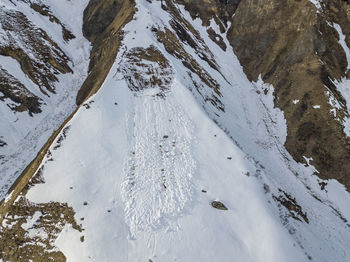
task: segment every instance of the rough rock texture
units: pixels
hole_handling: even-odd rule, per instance
[[[161,91],[158,95],[162,97],[169,87],[169,85],[173,79],[173,71],[168,61],[158,49],[154,46],[150,46],[150,47],[146,49],[142,48],[134,48],[129,51],[125,56],[125,61],[121,65],[118,70],[122,73],[125,79],[127,80],[130,90],[137,92],[148,88],[154,88],[159,87]]]
[[[84,12],[84,19],[83,32],[85,37],[91,42],[93,47],[90,56],[89,73],[88,77],[79,91],[76,100],[78,105],[84,102],[85,99],[90,95],[96,92],[102,84],[115,60],[118,52],[123,35],[122,27],[133,18],[133,16],[135,9],[135,3],[131,0],[124,1],[120,0],[112,0],[104,1],[92,0],[89,3]]]
[[[9,74],[7,70],[0,66],[0,91],[2,94],[0,97],[1,102],[7,98],[9,98],[18,105],[11,106],[12,110],[19,111],[23,111],[27,110],[31,116],[33,113],[40,113],[41,111],[40,107],[41,103],[41,99],[37,97],[32,93],[20,82],[16,78]]]
[[[43,94],[55,93],[54,82],[58,81],[57,75],[73,72],[68,64],[70,60],[59,47],[48,35],[45,31],[35,26],[31,22],[22,12],[4,9],[0,11],[0,29],[2,32],[0,35],[0,55],[7,56],[17,60],[20,65],[23,72],[27,75],[30,80],[38,86]],[[0,93],[1,91],[0,101],[9,98],[14,102],[15,106],[9,105],[13,110],[20,111],[28,110],[29,114],[41,112],[40,105],[40,99],[33,94],[25,87],[15,77],[11,75],[2,67],[0,67]],[[63,36],[67,36],[66,41],[74,37],[62,24]],[[47,15],[49,15],[49,9],[46,9]],[[56,22],[60,23],[56,17]],[[34,7],[39,8],[39,6]]]
[[[329,103],[329,93],[343,106],[337,110],[337,117],[341,119],[347,116],[346,104],[344,99],[336,89],[334,82],[348,76],[346,55],[338,42],[339,36],[331,22],[339,24],[347,37],[346,42],[350,44],[349,4],[344,1],[326,1],[319,13],[311,2],[302,0],[164,0],[163,9],[168,11],[171,18],[169,23],[161,27],[154,26],[150,29],[160,46],[153,45],[148,48],[132,48],[123,54],[124,60],[118,69],[122,74],[131,90],[136,94],[147,88],[159,87],[161,92],[155,96],[164,96],[174,73],[169,61],[162,53],[161,48],[182,62],[195,88],[204,101],[210,103],[224,113],[225,105],[219,100],[223,97],[220,85],[202,65],[206,65],[223,76],[213,54],[194,26],[181,15],[179,9],[173,4],[177,1],[190,11],[193,19],[200,16],[211,39],[223,50],[233,47],[250,81],[256,81],[260,77],[275,87],[275,105],[283,110],[288,126],[288,134],[286,146],[294,158],[300,162],[305,162],[304,157],[312,158],[311,164],[315,165],[321,178],[335,178],[350,188],[349,174],[350,166],[349,140],[344,133],[342,123],[329,112],[334,109]],[[58,235],[67,223],[80,232],[84,229],[74,220],[74,210],[66,203],[55,202],[36,204],[30,202],[25,198],[28,187],[35,183],[41,183],[40,170],[36,173],[45,156],[49,157],[44,161],[52,161],[50,149],[55,150],[60,147],[69,128],[63,128],[79,108],[79,107],[52,136],[12,187],[12,194],[0,204],[0,223],[4,229],[0,233],[0,259],[15,261],[35,260],[39,257],[44,260],[65,261],[64,254],[55,248],[54,243]],[[78,94],[76,102],[88,109],[93,101],[84,103],[88,97],[98,91],[115,61],[123,36],[123,28],[133,17],[135,6],[133,0],[91,0],[84,13],[84,34],[92,43],[91,59],[88,77]],[[9,76],[0,68],[0,92],[2,83],[5,88],[4,94],[12,88],[22,90],[18,97],[10,93],[8,97],[22,105],[15,110],[27,110],[31,113],[39,112],[40,101],[33,98],[31,93]],[[273,198],[281,210],[287,209],[287,216],[297,221],[306,223],[316,220],[311,213],[310,221],[304,203],[281,189]],[[61,26],[64,38],[68,40],[73,37],[66,32],[64,27],[44,6],[34,5],[33,9]],[[231,47],[223,39],[224,34],[220,35],[210,26],[213,21],[218,24],[222,33],[228,32],[228,37]],[[227,211],[227,206],[218,201],[212,201],[212,207]],[[48,237],[30,236],[30,230],[45,231]],[[200,63],[185,49],[186,45],[191,47],[199,57]],[[32,220],[39,213],[32,228],[26,229],[22,227]],[[64,65],[62,70],[53,62],[54,69],[63,73]],[[269,186],[264,184],[265,194],[270,192]],[[334,209],[342,220],[347,223],[340,213]],[[210,92],[203,92],[205,86],[209,87]],[[0,140],[0,147],[7,144]],[[296,105],[292,100],[301,100]],[[169,139],[168,135],[164,135],[162,139]],[[326,183],[320,184],[322,191]],[[316,111],[314,105],[321,106]],[[84,235],[79,238],[84,242]],[[88,202],[82,204],[87,207]],[[164,182],[162,186],[167,189]]]
[[[176,2],[184,5],[186,10],[190,12],[193,18],[197,17],[201,18],[204,26],[209,26],[211,18],[215,20],[215,21],[220,27],[221,32],[227,31],[224,29],[227,28],[228,24],[231,20],[231,18],[241,0],[209,0],[205,1],[197,0],[177,0]]]
[[[344,102],[331,80],[339,80],[346,75],[347,60],[344,51],[338,42],[338,36],[336,30],[328,24],[334,19],[342,26],[344,32],[349,35],[349,17],[346,11],[350,7],[343,1],[330,1],[324,6],[325,12],[316,13],[316,8],[310,1],[250,0],[243,0],[237,8],[228,36],[234,50],[241,62],[248,77],[255,82],[261,74],[263,80],[274,85],[275,89],[275,104],[284,111],[288,127],[288,133],[286,147],[296,160],[300,162],[304,161],[303,156],[314,158],[311,162],[319,172],[319,177],[327,179],[333,177],[350,188],[350,161],[349,140],[343,132],[343,128],[330,112],[331,108],[326,91],[330,92],[339,102]],[[291,101],[295,99],[301,102],[295,105]],[[320,105],[320,109],[316,110],[312,105]],[[341,110],[339,114],[345,114]]]
[[[50,9],[47,5],[35,3],[31,3],[30,6],[33,10],[44,16],[46,16],[50,18],[48,19],[52,22],[60,25],[62,29],[62,35],[64,40],[67,41],[68,41],[75,38],[75,37],[57,17],[53,15]]]
[[[209,20],[213,18],[220,26],[222,33],[227,30],[227,37],[245,72],[251,81],[255,81],[261,76],[264,81],[273,85],[275,89],[275,105],[283,110],[287,121],[288,131],[286,146],[291,155],[299,162],[305,163],[305,157],[314,159],[310,162],[319,172],[319,176],[324,179],[334,178],[350,189],[350,141],[343,132],[343,127],[340,120],[347,116],[345,100],[336,89],[334,82],[350,74],[346,71],[347,63],[345,53],[339,42],[339,35],[332,25],[336,23],[340,25],[343,32],[346,36],[346,42],[350,47],[350,2],[341,0],[333,1],[324,1],[319,12],[309,0],[288,1],[280,0],[258,0],[224,1],[213,0],[203,1],[196,1],[176,0],[190,12],[193,18],[200,17],[205,25],[209,26]],[[331,95],[343,106],[336,111],[338,120],[329,112],[332,108],[329,102]],[[299,104],[294,104],[292,100],[300,100]],[[319,105],[320,109],[315,109],[313,105]],[[217,43],[220,47],[225,48],[222,44]]]
[[[36,204],[29,201],[25,196],[29,188],[44,181],[41,175],[42,167],[32,178],[28,184],[23,188],[15,203],[10,206],[5,218],[1,218],[0,239],[0,257],[6,261],[66,261],[66,257],[55,245],[55,241],[64,228],[66,224],[70,224],[76,231],[83,232],[83,228],[76,221],[74,217],[75,211],[65,203],[53,202]]]

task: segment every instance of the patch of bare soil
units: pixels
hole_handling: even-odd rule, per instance
[[[159,30],[156,28],[152,28],[152,30],[156,35],[159,42],[163,44],[167,52],[182,61],[182,63],[188,70],[189,68],[188,74],[192,81],[195,89],[203,99],[204,101],[208,101],[212,103],[218,110],[224,111],[224,106],[218,98],[222,96],[220,90],[220,86],[215,79],[213,79],[207,71],[199,65],[196,61],[191,55],[186,52],[181,42],[173,32],[167,28],[163,31]],[[212,90],[211,95],[204,91],[205,85]],[[197,75],[201,81],[201,82],[195,80],[193,74]]]
[[[45,31],[33,25],[23,13],[11,10],[1,9],[0,12],[0,22],[4,31],[8,33],[4,38],[4,42],[0,47],[0,55],[9,56],[17,60],[19,63],[23,72],[37,85],[44,94],[47,94],[47,91],[55,93],[53,82],[58,82],[57,75],[72,72],[72,71],[68,64],[70,60],[54,41],[49,37]]]
[[[89,74],[87,78],[77,94],[76,102],[79,106],[90,96],[96,92],[100,88],[113,64],[118,53],[123,37],[124,32],[123,31],[124,25],[132,20],[135,12],[135,4],[133,0],[129,0],[125,1],[121,0],[107,0],[103,1],[95,0],[91,0],[84,11],[83,26],[83,31],[84,35],[92,44],[92,50],[90,54]]]
[[[27,111],[31,116],[36,113],[40,113],[41,111],[40,107],[42,103],[42,100],[29,91],[25,86],[14,77],[7,72],[7,70],[0,66],[0,90],[1,94],[0,96],[0,100],[5,102],[11,109],[18,112]],[[9,98],[12,102],[4,101]]]
[[[280,190],[280,193],[282,193],[278,196],[273,196],[274,200],[278,202],[289,211],[289,216],[296,220],[301,221],[303,220],[304,222],[309,223],[309,220],[306,212],[303,212],[302,208],[296,201],[296,199],[291,196],[287,193],[282,190]]]
[[[47,16],[51,22],[58,24],[62,27],[62,35],[64,40],[67,41],[74,39],[75,37],[72,33],[72,32],[68,30],[65,26],[58,18],[53,15],[50,9],[47,5],[34,3],[31,3],[30,7],[37,12],[44,16]]]
[[[74,218],[74,210],[65,203],[52,202],[43,204],[35,204],[28,201],[24,196],[20,196],[9,210],[0,227],[0,257],[5,261],[66,261],[64,254],[54,245],[56,239],[67,223],[75,229],[82,233],[82,227],[77,224]]]
[[[344,133],[341,121],[347,113],[345,101],[337,90],[334,83],[346,76],[347,63],[345,53],[339,42],[339,35],[331,24],[336,23],[340,25],[349,46],[350,36],[350,4],[343,1],[324,1],[319,13],[311,2],[306,0],[294,1],[287,1],[271,0],[267,5],[265,0],[242,0],[239,5],[232,20],[232,25],[228,32],[228,39],[241,63],[245,72],[250,80],[256,81],[260,74],[264,81],[271,84],[275,87],[275,105],[283,110],[287,123],[287,139],[285,145],[296,161],[306,163],[304,157],[312,158],[311,164],[319,171],[317,175],[323,179],[336,179],[350,189],[350,142]],[[329,100],[333,99],[340,104],[340,108],[334,109]],[[296,104],[292,103],[295,99],[301,101]]]
[[[64,254],[54,245],[55,241],[67,223],[80,232],[84,231],[80,225],[78,225],[74,217],[75,211],[65,203],[53,202],[38,204],[30,202],[25,196],[30,187],[40,183],[45,183],[42,174],[44,167],[41,167],[35,175],[22,191],[13,204],[9,208],[0,226],[0,257],[5,261],[66,261]]]
[[[124,58],[120,65],[119,70],[123,75],[128,84],[130,90],[135,91],[140,91],[144,89],[151,88],[159,88],[161,92],[160,96],[164,96],[167,90],[168,90],[173,79],[173,70],[168,61],[158,49],[154,46],[151,46],[146,49],[144,48],[134,48],[129,51],[125,54]]]
[[[227,45],[226,45],[222,36],[216,33],[212,27],[209,27],[207,30],[207,32],[211,40],[217,44],[223,51],[226,51],[227,47]]]

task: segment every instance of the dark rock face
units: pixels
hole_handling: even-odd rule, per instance
[[[303,156],[312,157],[312,163],[320,173],[321,178],[334,178],[338,180],[349,188],[350,184],[349,161],[350,157],[349,148],[349,140],[343,132],[342,126],[330,113],[331,108],[327,91],[340,102],[344,104],[344,100],[334,87],[333,80],[339,80],[346,75],[347,60],[344,51],[338,42],[339,37],[337,32],[329,23],[340,23],[344,32],[348,34],[349,17],[346,13],[346,7],[341,1],[325,2],[323,14],[316,12],[316,8],[308,1],[289,1],[243,0],[237,8],[228,36],[234,50],[241,62],[248,77],[254,82],[260,74],[263,80],[275,86],[276,105],[283,110],[287,121],[288,131],[286,146],[289,151],[297,161],[303,162]],[[346,107],[337,114],[343,117],[346,111]],[[296,105],[292,103],[293,98],[302,101]],[[315,110],[312,105],[320,105],[320,109]]]
[[[55,23],[61,26],[62,30],[62,35],[64,40],[67,41],[74,39],[75,37],[66,27],[57,17],[53,15],[50,9],[47,5],[35,3],[31,3],[30,6],[33,10],[44,16],[47,16],[51,22]]]
[[[84,36],[90,40],[95,38],[102,34],[111,23],[112,23],[121,7],[121,3],[116,0],[110,1],[103,1],[102,3],[98,0],[91,0],[88,5],[84,11],[85,22],[83,25],[83,30]]]
[[[230,20],[236,9],[241,1],[242,0],[210,0],[206,1],[198,0],[175,0],[179,3],[184,5],[186,10],[190,12],[193,18],[200,17],[202,20],[204,25],[208,26],[211,19],[214,19],[215,21],[220,27],[221,32],[224,32],[227,27]]]
[[[96,92],[102,84],[114,62],[118,52],[123,35],[123,26],[132,19],[135,11],[135,3],[131,0],[124,1],[120,0],[109,0],[105,1],[91,0],[84,11],[84,16],[83,33],[92,44],[93,47],[90,56],[89,73],[88,77],[79,91],[76,100],[77,104],[80,105],[90,95]]]
[[[309,0],[252,0],[230,1],[220,0],[198,1],[176,0],[190,12],[193,18],[200,17],[205,25],[209,25],[209,21],[213,18],[220,27],[222,32],[228,30],[227,36],[230,43],[241,63],[246,74],[251,81],[256,81],[260,74],[264,81],[273,85],[275,89],[275,105],[283,111],[287,121],[288,131],[287,141],[285,145],[296,161],[305,162],[304,157],[313,157],[312,163],[319,172],[319,176],[325,179],[334,178],[350,188],[350,141],[343,132],[343,127],[330,111],[332,107],[329,103],[330,96],[336,99],[343,107],[336,110],[337,118],[342,119],[347,115],[346,104],[344,99],[336,89],[334,81],[339,80],[349,75],[345,53],[339,42],[339,34],[331,24],[338,23],[346,37],[346,42],[350,47],[350,2],[338,0],[334,1],[326,0],[321,4],[321,10],[317,11],[315,6]],[[319,109],[315,110],[314,105],[320,105]],[[295,105],[292,100],[300,100]],[[231,21],[231,27],[227,27]]]
[[[31,116],[34,113],[40,113],[41,111],[40,107],[42,102],[40,99],[33,94],[21,83],[14,77],[8,73],[5,69],[0,66],[0,91],[2,94],[0,97],[0,101],[5,101],[6,98],[8,98],[16,104],[12,105],[9,105],[12,110],[19,111],[26,111],[26,109]]]
[[[220,210],[228,210],[227,208],[222,202],[218,201],[214,201],[211,203],[212,207],[213,207]]]
[[[26,74],[31,81],[38,86],[42,93],[48,96],[51,93],[55,93],[54,83],[58,81],[57,75],[73,72],[68,64],[70,60],[66,55],[52,39],[48,35],[45,31],[33,25],[23,13],[5,8],[0,11],[0,20],[1,28],[7,33],[2,36],[0,47],[0,55],[10,57],[17,60],[24,74]],[[32,93],[17,79],[6,70],[6,64],[0,67],[0,100],[9,99],[5,102],[13,111],[27,111],[31,115],[34,113],[40,113],[42,101]],[[36,11],[43,15],[50,16],[50,9],[41,9],[38,5],[30,7]],[[62,25],[62,34],[66,41],[75,37]],[[51,15],[51,19],[59,24],[61,23],[57,18]]]
[[[169,88],[170,84],[173,80],[173,69],[168,61],[160,51],[156,47],[152,45],[146,49],[144,48],[133,48],[125,54],[124,61],[118,69],[118,71],[122,73],[131,91],[138,92],[144,89],[154,88],[158,87],[161,91],[156,95],[164,97]],[[166,134],[163,138],[169,138]]]

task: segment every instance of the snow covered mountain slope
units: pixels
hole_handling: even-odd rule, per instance
[[[350,196],[345,187],[335,180],[328,180],[326,190],[313,165],[297,163],[285,148],[287,127],[283,112],[274,106],[274,88],[259,77],[256,82],[249,81],[231,48],[226,36],[214,19],[207,26],[199,19],[192,20],[191,14],[181,5],[171,2],[137,0],[134,19],[125,25],[123,36],[116,59],[97,93],[88,98],[67,121],[54,139],[40,155],[44,155],[42,160],[30,166],[3,202],[1,208],[0,248],[2,261],[51,261],[291,261],[348,261],[350,257],[350,213],[348,207]]]
[[[90,42],[82,36],[83,11],[88,2],[84,0],[75,2],[65,1],[59,2],[34,0],[28,1],[9,1],[5,0],[0,2],[0,133],[0,199],[4,198],[9,188],[34,157],[50,136],[69,115],[75,109],[75,98],[78,91],[86,77],[89,63]]]
[[[350,2],[341,0],[294,1],[264,0],[245,0],[240,2],[228,33],[228,38],[248,77],[252,81],[257,81],[260,75],[264,81],[271,84],[275,87],[275,105],[283,111],[286,119],[288,132],[285,146],[296,161],[306,163],[305,158],[312,159],[310,163],[317,169],[322,179],[336,179],[350,189],[350,153],[349,149],[350,141],[344,130],[347,121],[349,104],[345,100],[336,83],[345,81],[350,76],[349,63],[346,46],[350,46]],[[300,103],[292,103],[298,99]]]

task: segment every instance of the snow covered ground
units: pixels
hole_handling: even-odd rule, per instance
[[[295,163],[283,146],[286,136],[286,124],[282,112],[273,106],[273,87],[265,84],[260,80],[256,83],[249,83],[236,57],[231,50],[224,51],[211,41],[200,21],[192,21],[215,58],[221,73],[207,65],[189,45],[183,47],[220,85],[221,101],[225,106],[225,113],[219,110],[199,95],[180,60],[166,52],[149,28],[168,26],[169,14],[160,8],[160,3],[140,0],[137,7],[136,19],[127,25],[124,46],[100,91],[86,102],[67,125],[69,129],[59,148],[55,142],[42,164],[45,183],[34,186],[27,194],[28,200],[38,203],[53,201],[68,203],[76,212],[75,218],[85,230],[81,233],[67,225],[55,243],[69,261],[300,261],[348,261],[350,257],[350,229],[344,220],[350,220],[350,212],[347,208],[350,199],[349,195],[337,181],[329,181],[326,190],[321,190],[315,168]],[[157,96],[163,91],[156,87],[133,92],[118,69],[125,60],[123,50],[154,45],[169,60],[174,76],[164,96]],[[210,204],[215,200],[220,201],[227,207],[227,211],[215,209]],[[289,211],[283,203],[296,203]],[[181,8],[184,17],[190,21],[190,15]],[[208,86],[203,92],[208,94],[212,92]],[[211,25],[219,33],[213,21]]]
[[[83,217],[83,234],[68,228],[61,235],[57,244],[70,261],[111,261],[116,258],[121,261],[141,261],[149,259],[156,261],[232,261],[232,256],[241,261],[286,261],[305,260],[301,252],[277,218],[271,214],[262,188],[257,180],[246,175],[254,172],[254,167],[243,153],[214,122],[209,119],[186,88],[175,80],[166,99],[153,97],[151,91],[136,97],[131,93],[124,81],[116,81],[111,77],[106,82],[101,91],[94,97],[89,109],[82,109],[69,124],[71,128],[65,141],[52,155],[54,161],[47,163],[44,168],[45,184],[35,186],[27,195],[30,200],[36,202],[50,201],[68,202],[77,213],[76,219]],[[214,200],[220,200],[228,207],[228,211],[216,210],[209,204]],[[79,239],[82,234],[86,237],[82,244]],[[283,250],[290,250],[292,257]]]
[[[0,149],[0,190],[0,199],[4,198],[7,191],[12,184],[34,157],[50,136],[70,114],[76,107],[75,100],[76,94],[86,77],[88,68],[90,49],[90,43],[82,36],[82,24],[83,11],[89,0],[70,1],[66,0],[57,2],[55,1],[45,1],[45,5],[49,7],[52,13],[77,37],[67,42],[62,37],[62,30],[61,25],[50,21],[49,17],[40,15],[29,7],[29,3],[22,1],[9,2],[0,0],[0,6],[5,10],[16,10],[22,12],[35,27],[43,29],[49,36],[70,59],[69,65],[74,73],[63,74],[59,75],[55,87],[56,94],[44,95],[39,89],[20,68],[19,62],[9,57],[0,56],[0,63],[8,72],[14,76],[33,93],[42,99],[43,104],[41,108],[43,112],[39,114],[34,114],[30,116],[27,111],[21,112],[14,112],[7,106],[5,102],[0,102],[0,138],[8,144]],[[27,48],[24,39],[15,39],[16,43],[21,46],[26,50]],[[0,25],[0,43],[7,34],[2,35],[2,30]],[[42,5],[43,1],[31,1]],[[30,50],[28,54],[30,57]]]

